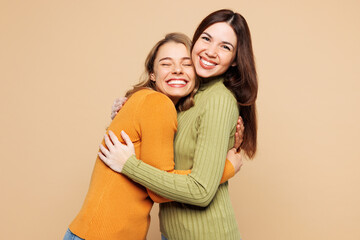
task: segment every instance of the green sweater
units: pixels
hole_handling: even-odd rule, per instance
[[[160,219],[161,231],[168,240],[199,240],[204,239],[208,240],[231,239],[239,240],[240,236],[228,192],[228,183],[219,184],[224,168],[227,151],[233,146],[234,136],[237,120],[239,114],[236,100],[232,94],[223,84],[222,78],[218,78],[202,85],[195,97],[195,106],[188,110],[178,114],[178,130],[175,140],[175,169],[193,169],[189,175],[180,175],[168,173],[155,168],[138,160],[134,156],[130,157],[124,166],[122,173],[149,189],[160,195],[178,202],[173,202],[160,204]]]

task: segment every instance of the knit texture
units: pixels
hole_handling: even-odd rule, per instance
[[[232,94],[223,84],[222,79],[214,79],[203,85],[195,97],[195,106],[188,110],[178,115],[178,130],[175,140],[175,163],[176,169],[187,169],[192,168],[192,172],[187,175],[176,175],[161,171],[139,160],[134,156],[127,161],[122,172],[130,178],[160,195],[186,204],[175,202],[160,204],[160,219],[161,231],[168,240],[196,240],[241,239],[228,193],[228,183],[219,184],[224,168],[226,152],[232,147],[239,113],[236,100]]]

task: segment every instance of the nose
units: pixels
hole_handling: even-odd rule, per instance
[[[176,74],[182,74],[183,72],[183,68],[181,64],[179,63],[175,64],[174,63],[173,73]]]
[[[216,57],[217,55],[217,49],[215,44],[210,44],[206,50],[205,53],[208,57]]]

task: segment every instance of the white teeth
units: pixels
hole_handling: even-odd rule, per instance
[[[215,66],[215,64],[213,63],[211,63],[201,58],[201,60],[205,65],[210,66]]]
[[[186,85],[186,81],[182,80],[171,80],[167,83],[169,84],[178,85]]]

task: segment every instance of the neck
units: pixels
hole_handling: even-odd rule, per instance
[[[212,82],[212,81],[220,78],[221,77],[223,76],[221,74],[220,76],[216,76],[205,78],[199,77],[199,79],[202,84]]]

